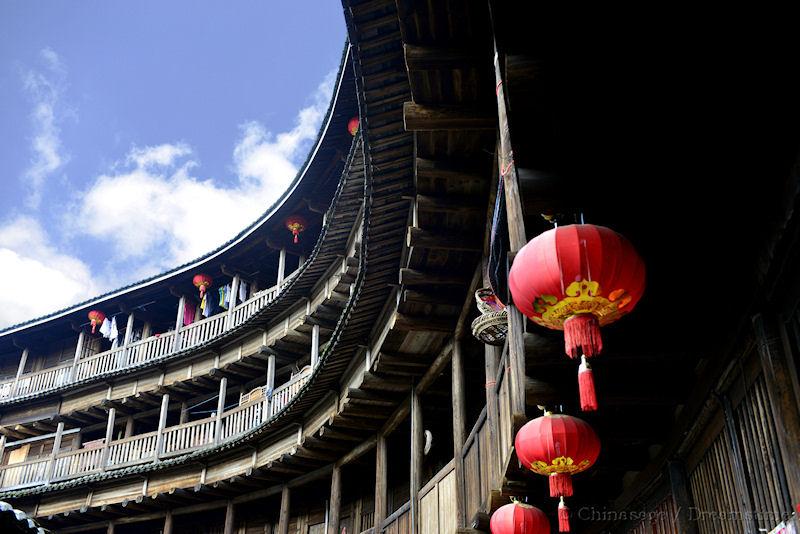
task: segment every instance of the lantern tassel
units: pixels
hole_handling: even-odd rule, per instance
[[[554,473],[549,476],[550,494],[551,497],[569,497],[573,495],[573,487],[571,477],[568,473]]]
[[[569,509],[566,505],[563,497],[562,497],[558,506],[558,514],[559,532],[570,532],[569,513]]]
[[[593,314],[589,313],[581,313],[568,318],[564,323],[565,353],[572,358],[576,358],[581,354],[591,357],[599,354],[603,348],[599,322]]]
[[[293,240],[294,244],[297,244],[299,242],[299,238],[297,233],[294,234],[294,238]]]
[[[91,333],[94,334],[95,334],[96,330],[96,323],[92,322],[92,326]]]
[[[580,400],[581,410],[585,412],[596,411],[598,406],[592,368],[589,363],[587,358],[584,354],[581,359],[581,363],[579,367],[578,377]]]

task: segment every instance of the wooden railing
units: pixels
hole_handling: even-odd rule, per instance
[[[163,442],[161,455],[168,455],[181,453],[185,451],[201,447],[213,443],[214,439],[216,421],[216,417],[210,417],[201,420],[193,421],[165,429],[163,433]]]
[[[21,376],[18,381],[10,379],[0,382],[0,400],[36,393],[117,370],[133,366],[165,356],[175,350],[174,332],[167,332],[79,360],[75,367],[73,376],[72,362]],[[297,270],[280,284],[257,293],[252,297],[234,308],[230,324],[227,319],[228,314],[223,312],[187,326],[180,330],[180,342],[177,346],[177,350],[183,350],[206,342],[218,336],[227,330],[241,324],[274,299],[295,275]]]
[[[485,513],[489,511],[489,496],[495,476],[496,469],[491,460],[492,443],[487,420],[487,412],[485,407],[465,442],[462,452],[462,456],[464,479],[464,507],[467,519],[472,517],[479,512]]]
[[[85,474],[100,470],[102,463],[103,448],[96,448],[92,449],[81,449],[59,454],[55,459],[55,465],[53,473],[53,478],[58,479]]]
[[[44,458],[27,461],[5,466],[0,471],[0,486],[5,489],[14,487],[39,483],[45,480],[50,462],[50,458]]]
[[[456,532],[457,522],[456,494],[457,490],[454,464],[452,460],[419,491],[419,522],[420,532],[431,533],[435,532],[446,533]]]
[[[307,382],[312,370],[310,367],[306,367],[301,372],[294,376],[291,380],[275,389],[271,398],[269,412],[270,417],[281,411],[305,384]]]
[[[144,434],[138,435],[111,442],[108,452],[107,466],[124,466],[155,458],[156,454],[157,432],[151,432]]]
[[[382,533],[393,534],[409,534],[412,532],[411,527],[411,522],[410,501],[408,501],[384,520],[381,530]]]
[[[102,447],[63,452],[51,457],[23,462],[0,467],[0,489],[37,484],[79,476],[103,470],[133,465],[187,452],[215,443],[216,424],[221,424],[219,441],[225,441],[250,431],[284,408],[307,382],[311,374],[311,368],[307,367],[287,382],[275,389],[273,396],[256,399],[224,412],[219,419],[215,416],[162,429],[160,440],[158,430],[114,441],[106,447]]]

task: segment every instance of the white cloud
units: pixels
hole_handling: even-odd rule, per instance
[[[18,217],[0,228],[0,264],[2,268],[0,279],[0,328],[51,312],[84,300],[100,292],[101,286],[93,279],[89,267],[81,261],[57,251],[49,242],[44,230],[36,220],[30,217]]]
[[[237,179],[233,186],[223,187],[212,180],[197,177],[194,172],[198,164],[190,147],[184,142],[132,149],[125,159],[126,165],[98,178],[81,197],[77,209],[70,217],[76,230],[110,243],[117,261],[124,261],[142,275],[169,268],[193,259],[219,246],[255,220],[286,188],[297,172],[297,160],[305,154],[315,137],[332,92],[333,76],[329,75],[316,91],[309,106],[299,111],[292,130],[276,134],[271,133],[260,123],[254,121],[241,125],[241,136],[232,152]],[[93,221],[86,225],[80,221]]]
[[[45,72],[30,70],[23,73],[23,83],[25,91],[34,104],[30,117],[34,132],[31,141],[32,158],[28,167],[24,172],[22,178],[31,190],[25,204],[34,210],[40,206],[42,191],[47,179],[64,165],[68,158],[62,152],[59,123],[59,101],[65,85],[66,70],[58,55],[52,49],[46,48],[39,52],[45,66]]]

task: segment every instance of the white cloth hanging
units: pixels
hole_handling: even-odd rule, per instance
[[[244,302],[247,298],[247,294],[248,286],[247,282],[240,280],[239,284],[238,293],[238,297],[240,302]]]
[[[111,322],[106,318],[104,318],[104,319],[99,330],[101,334],[104,337],[109,338],[111,326]]]

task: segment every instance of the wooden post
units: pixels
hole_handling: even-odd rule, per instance
[[[169,403],[169,394],[164,394],[162,397],[157,434],[155,453],[156,462],[163,448],[163,433],[166,425]]]
[[[226,394],[227,394],[227,378],[223,377],[220,382],[220,383],[216,417],[214,435],[214,442],[219,443],[221,438],[222,422],[222,412],[224,411]]]
[[[339,523],[341,503],[341,467],[337,465],[334,465],[331,480],[331,486],[327,534],[340,534],[339,527]]]
[[[301,266],[305,263],[306,259],[305,255],[301,254],[298,258],[298,270],[299,270]]]
[[[422,485],[422,471],[424,439],[424,434],[421,401],[420,395],[415,386],[412,386],[411,394],[410,407],[411,426],[410,433],[411,442],[410,447],[411,453],[409,491],[410,489],[411,530],[411,534],[415,534],[419,532],[419,491]]]
[[[232,500],[227,501],[225,516],[224,530],[224,534],[233,534],[234,532],[235,513],[234,504]]]
[[[115,532],[115,524],[112,522],[108,522],[107,529],[107,534],[114,534]]]
[[[497,478],[499,474],[500,466],[500,456],[498,453],[499,447],[498,398],[495,392],[496,380],[498,373],[498,365],[500,358],[500,348],[489,345],[485,345],[485,382],[487,413],[487,420],[489,435],[489,446],[487,451],[481,450],[481,454],[487,454],[486,460],[490,466],[489,473],[489,481],[490,485],[488,489],[493,489],[497,487],[499,482]]]
[[[464,367],[461,340],[454,339],[451,363],[451,378],[453,425],[453,448],[455,467],[456,486],[455,505],[457,524],[457,528],[463,528],[465,524],[464,495],[464,470],[462,453],[464,444],[466,438],[465,433],[466,407],[464,384]]]
[[[180,415],[179,424],[183,424],[187,422],[188,422],[188,415],[189,417],[188,406],[187,404],[184,400],[180,405]]]
[[[240,278],[238,274],[234,276],[231,285],[231,290],[228,307],[226,319],[226,328],[230,328],[233,317],[234,308],[235,308],[238,297],[238,291],[240,282]]]
[[[791,501],[793,506],[800,506],[800,464],[797,460],[800,456],[800,410],[798,406],[800,393],[796,385],[796,362],[792,361],[792,350],[786,329],[774,315],[759,314],[752,319],[757,339],[762,369],[769,398],[772,416],[775,426]]]
[[[288,486],[284,484],[281,494],[281,501],[277,534],[288,534],[288,529],[290,509],[290,490]]]
[[[0,435],[0,465],[2,465],[3,460],[4,456],[4,452],[6,440],[6,436],[4,435]]]
[[[148,321],[144,323],[142,331],[142,339],[149,337],[152,331],[152,327],[151,323]]]
[[[275,385],[276,357],[274,354],[270,354],[268,357],[266,384],[270,397]]]
[[[127,319],[126,328],[123,340],[123,350],[120,351],[118,355],[118,368],[123,368],[127,360],[127,347],[130,342],[133,333],[134,317],[134,313],[129,313]]]
[[[279,257],[277,277],[277,285],[279,286],[283,281],[285,277],[286,255],[286,248],[281,248],[279,253]]]
[[[357,534],[363,531],[362,524],[362,498],[358,498],[353,504],[351,508],[351,513],[352,521],[351,519],[352,528],[353,532]]]
[[[115,408],[110,408],[108,412],[107,424],[103,451],[101,455],[101,467],[104,471],[108,462],[109,450],[110,444],[113,437],[113,433],[115,422]]]
[[[79,334],[74,355],[72,366],[70,372],[70,377],[69,381],[74,383],[75,379],[77,366],[83,351],[83,347],[85,340],[85,334],[82,329]]]
[[[698,530],[696,520],[691,512],[692,504],[689,492],[689,487],[684,465],[682,461],[673,460],[668,463],[668,470],[674,503],[676,510],[676,517],[679,531],[685,534],[697,534]]]
[[[29,353],[29,349],[25,348],[22,353],[15,379],[12,389],[12,396],[16,395],[19,380],[24,371]]]
[[[185,307],[185,296],[180,296],[178,303],[177,314],[175,326],[175,332],[174,336],[172,352],[175,352],[180,349],[180,332],[183,326],[183,319]]]
[[[311,364],[312,370],[315,369],[319,361],[319,349],[320,327],[318,324],[314,324],[312,328],[311,349]]]
[[[374,532],[380,532],[387,513],[387,443],[385,435],[378,435],[376,450],[376,470],[375,493],[374,504],[375,508],[374,513]]]
[[[53,447],[47,469],[46,479],[49,483],[53,476],[55,468],[55,462],[61,446],[64,424],[63,422],[59,422],[57,428],[54,440]]]
[[[128,416],[125,421],[126,424],[124,433],[124,437],[127,438],[132,436],[134,431],[134,420],[133,416]]]
[[[170,509],[166,512],[163,530],[163,534],[172,534],[173,530],[173,517],[172,512]]]

